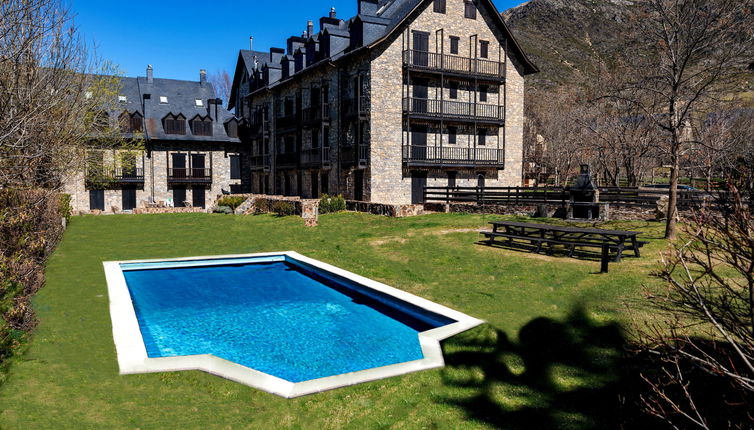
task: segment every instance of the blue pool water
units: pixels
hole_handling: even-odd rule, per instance
[[[211,354],[292,382],[298,382],[419,359],[423,357],[417,333],[455,322],[448,318],[422,310],[399,300],[311,267],[287,261],[198,267],[163,268],[150,270],[129,270],[124,267],[124,272],[149,357],[160,357]]]

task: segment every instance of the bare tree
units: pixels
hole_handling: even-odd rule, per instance
[[[751,24],[753,0],[646,0],[646,33],[636,36],[647,40],[640,44],[642,51],[628,53],[630,57],[626,63],[635,66],[624,70],[625,75],[635,78],[612,96],[631,103],[667,135],[662,146],[671,165],[669,207],[665,236],[673,239],[676,233],[677,189],[681,159],[687,149],[685,134],[693,114],[697,110],[704,110],[703,105],[731,93],[747,71],[751,56],[754,38]]]
[[[669,288],[666,294],[650,296],[660,315],[668,316],[667,323],[651,323],[648,330],[642,330],[647,351],[663,360],[662,372],[646,372],[644,377],[653,391],[644,397],[645,408],[652,414],[665,420],[676,428],[715,428],[714,423],[722,417],[730,427],[750,428],[752,418],[749,401],[754,401],[754,218],[737,187],[731,184],[729,194],[719,202],[722,211],[699,212],[693,221],[683,227],[683,242],[677,244],[663,256],[664,267],[656,276],[664,280]],[[726,398],[711,406],[709,398],[723,399],[722,392],[708,393],[716,389],[724,391]],[[695,379],[694,375],[706,375],[707,384]]]
[[[232,80],[227,70],[224,70],[211,74],[209,80],[212,84],[214,88],[216,93],[216,97],[220,98],[227,104],[229,100],[230,96],[230,92],[232,87]]]
[[[110,117],[116,108],[119,81],[109,65],[100,63],[81,39],[64,2],[60,0],[3,0],[0,4],[0,110],[0,187],[35,187],[56,188],[64,175],[82,166],[86,143],[94,136],[115,136],[117,129],[115,119]]]
[[[751,159],[751,155],[754,145],[754,110],[732,103],[725,103],[713,112],[709,114],[695,125],[696,146],[691,156],[695,161],[697,168],[705,178],[707,190],[712,189],[714,177],[729,177],[740,171],[740,160],[747,158]],[[745,189],[751,188],[744,182]]]

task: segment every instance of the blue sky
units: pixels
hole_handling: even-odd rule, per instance
[[[131,0],[127,1],[69,0],[77,25],[87,40],[95,44],[99,55],[114,62],[126,76],[144,76],[147,64],[152,64],[155,69],[155,77],[198,80],[199,69],[207,69],[210,74],[226,69],[232,76],[239,49],[248,49],[250,36],[254,36],[254,49],[266,50],[271,46],[284,47],[287,36],[300,34],[305,28],[307,20],[313,20],[318,29],[318,19],[329,12],[330,7],[335,7],[339,18],[347,19],[356,14],[356,0],[268,1],[264,0],[240,1],[220,0],[200,1]],[[495,5],[502,11],[524,2],[523,0],[494,0]]]

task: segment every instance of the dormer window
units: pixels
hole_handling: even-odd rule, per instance
[[[124,112],[119,116],[119,121],[120,131],[123,133],[134,133],[143,131],[143,116],[139,112],[135,112],[132,114],[128,114],[128,112]]]
[[[185,118],[183,115],[174,115],[171,113],[166,116],[163,120],[163,127],[166,134],[182,135],[186,135]]]
[[[160,96],[159,99],[161,104],[168,104],[168,97],[166,96]]]
[[[195,99],[195,103],[196,107],[203,107],[204,105],[203,100],[199,99]]]
[[[196,136],[212,136],[212,121],[210,117],[203,117],[197,116],[191,120],[191,124],[192,134]]]
[[[119,95],[118,98],[119,103],[127,103],[127,97],[124,95]]]
[[[225,123],[226,134],[230,137],[233,138],[237,138],[238,136],[238,121],[234,118]]]
[[[476,19],[476,12],[477,14],[475,3],[471,0],[465,0],[464,4],[465,8],[464,14],[465,18],[472,19]]]

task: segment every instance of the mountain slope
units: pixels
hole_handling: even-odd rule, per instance
[[[541,71],[527,80],[529,85],[541,88],[569,82],[580,78],[584,71],[588,71],[595,59],[603,59],[609,61],[614,55],[627,47],[626,36],[640,29],[639,8],[635,1],[623,0],[532,0],[517,7],[510,9],[503,13],[503,17],[525,51]]]

